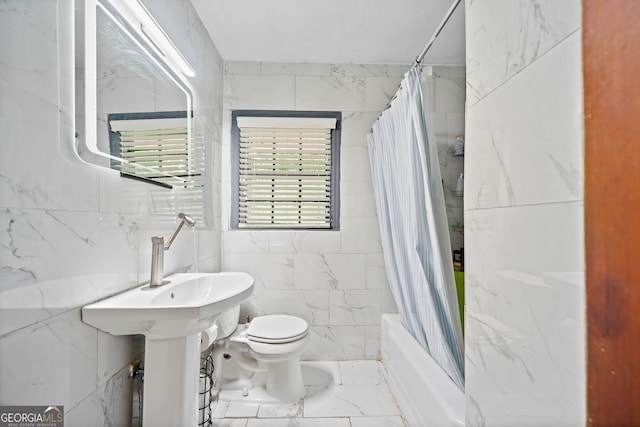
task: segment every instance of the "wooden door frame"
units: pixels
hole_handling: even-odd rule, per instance
[[[585,136],[585,227],[586,275],[587,365],[587,424],[593,426],[640,426],[640,264],[640,113],[640,0],[583,0],[583,57]]]

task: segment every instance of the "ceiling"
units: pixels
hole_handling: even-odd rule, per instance
[[[191,0],[224,60],[237,61],[315,63],[408,64],[412,63],[426,45],[451,6],[452,0]],[[423,63],[443,65],[465,65],[464,2],[461,2],[425,57]]]

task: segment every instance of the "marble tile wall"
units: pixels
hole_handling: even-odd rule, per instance
[[[380,345],[380,313],[396,311],[387,283],[375,209],[366,138],[371,126],[396,90],[407,67],[390,65],[257,63],[253,62],[226,62],[225,67],[223,134],[223,165],[229,164],[231,111],[236,109],[323,110],[342,112],[341,159],[340,231],[229,231],[230,169],[226,165],[223,172],[223,269],[245,271],[255,276],[255,295],[243,307],[243,313],[252,316],[264,314],[287,313],[305,318],[312,325],[313,341],[303,358],[309,360],[332,360],[377,359]]]
[[[112,171],[80,161],[73,152],[74,82],[73,2],[69,0],[9,1],[0,2],[0,131],[3,139],[0,147],[0,293],[0,405],[64,405],[66,426],[131,424],[131,384],[124,369],[140,349],[140,341],[129,337],[114,337],[82,323],[80,306],[148,280],[150,267],[150,235],[171,233],[176,225],[175,216],[188,200],[177,193],[121,178]],[[144,2],[195,69],[197,76],[189,81],[195,93],[195,131],[206,142],[208,162],[215,166],[208,172],[205,204],[206,220],[193,236],[185,232],[165,256],[165,271],[193,269],[197,255],[199,271],[217,271],[220,267],[220,139],[223,75],[221,58],[189,2],[170,0],[161,2]]]
[[[464,170],[464,157],[454,157],[456,136],[464,136],[465,126],[465,66],[425,66],[422,73],[423,105],[428,134],[431,141],[435,141],[437,145],[448,220],[450,227],[451,250],[461,249],[464,245],[464,237],[458,226],[463,226],[464,222],[462,195],[456,192],[457,182],[460,175]]]
[[[585,371],[583,175],[583,110],[581,60],[581,1],[538,1],[466,0],[467,72],[467,94],[464,214],[466,254],[466,421],[469,426],[512,425],[585,425]]]

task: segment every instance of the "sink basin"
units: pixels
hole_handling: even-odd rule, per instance
[[[82,307],[82,318],[84,322],[113,335],[143,334],[148,337],[156,339],[182,337],[200,332],[211,327],[216,318],[220,313],[245,301],[253,293],[253,278],[246,273],[234,272],[220,273],[185,273],[175,274],[166,278],[167,283],[155,288],[144,285],[86,306]]]

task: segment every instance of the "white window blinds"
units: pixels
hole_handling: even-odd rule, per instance
[[[204,150],[202,144],[198,144],[193,138],[189,138],[187,118],[160,118],[156,119],[110,120],[111,130],[119,134],[119,155],[124,160],[120,166],[120,171],[124,174],[151,180],[174,186],[190,188],[203,186]]]
[[[332,133],[338,121],[334,118],[296,117],[257,117],[237,116],[237,125],[239,136],[238,179],[238,228],[331,228],[331,223],[332,180]]]

